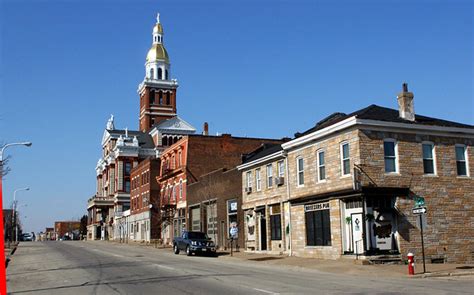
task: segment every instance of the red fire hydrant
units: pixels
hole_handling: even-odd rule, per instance
[[[414,259],[414,255],[413,253],[409,253],[407,254],[408,262],[408,274],[410,275],[412,275],[416,274],[414,272],[414,264],[415,266]]]

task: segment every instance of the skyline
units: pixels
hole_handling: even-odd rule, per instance
[[[109,115],[114,113],[116,128],[138,130],[139,97],[135,90],[143,78],[145,55],[151,44],[151,29],[159,11],[165,34],[165,44],[172,63],[171,76],[179,80],[177,99],[179,116],[201,131],[203,122],[210,122],[210,134],[227,133],[238,136],[281,138],[311,128],[316,122],[334,112],[351,112],[372,104],[396,108],[396,98],[404,81],[415,94],[415,113],[474,125],[473,74],[473,47],[472,4],[460,0],[454,5],[438,3],[428,7],[423,1],[402,5],[392,2],[386,6],[373,4],[343,6],[301,1],[299,6],[279,1],[268,9],[268,1],[242,7],[236,4],[226,4],[221,6],[174,3],[134,5],[122,2],[113,7],[88,3],[79,6],[75,3],[47,4],[4,3],[2,11],[1,90],[2,105],[0,142],[33,141],[31,149],[9,149],[11,172],[4,181],[4,208],[9,208],[15,188],[29,186],[31,191],[18,194],[18,199],[29,205],[24,210],[26,231],[40,231],[52,225],[52,221],[79,217],[86,213],[86,201],[95,191],[95,165],[101,153],[100,141]],[[62,212],[69,206],[73,207],[70,212]],[[52,212],[47,216],[40,216],[42,212]],[[28,44],[36,44],[34,51]]]

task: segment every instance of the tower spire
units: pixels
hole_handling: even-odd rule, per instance
[[[157,24],[160,24],[160,14],[158,11],[156,18]]]

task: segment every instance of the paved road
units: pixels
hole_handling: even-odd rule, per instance
[[[474,286],[472,281],[452,281],[432,279],[386,279],[332,274],[311,270],[305,270],[283,267],[277,268],[255,262],[237,261],[228,258],[190,257],[183,255],[174,255],[169,251],[137,246],[115,244],[104,242],[66,242],[40,242],[22,243],[13,258],[7,270],[9,291],[13,294],[226,294],[361,294],[470,294]]]

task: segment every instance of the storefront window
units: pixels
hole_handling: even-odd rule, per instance
[[[321,204],[306,205],[305,208],[306,238],[306,242],[307,246],[330,246],[331,244],[330,216],[329,211],[329,203],[319,203]]]

